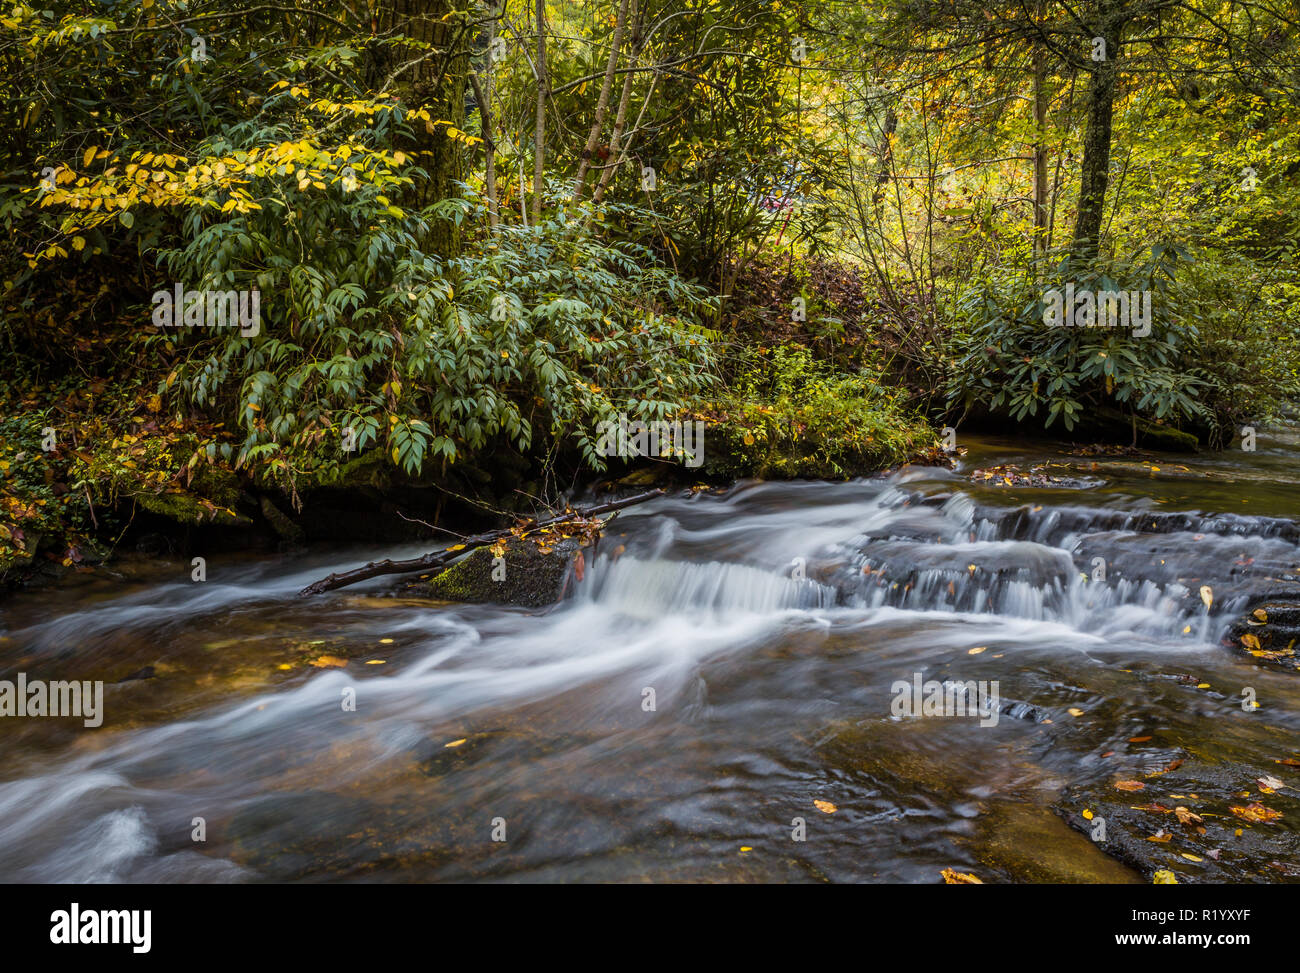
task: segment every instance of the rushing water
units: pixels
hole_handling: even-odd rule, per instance
[[[1056,457],[1082,466],[1065,485],[1025,488],[970,481],[972,468],[1053,458],[990,440],[976,445],[955,472],[925,468],[849,483],[740,484],[724,494],[669,497],[623,511],[565,602],[549,611],[442,604],[402,596],[390,578],[303,601],[295,593],[313,579],[377,556],[411,556],[428,545],[293,557],[209,558],[207,582],[191,583],[189,563],[141,562],[0,602],[0,677],[105,679],[106,719],[99,730],[56,719],[0,720],[0,881],[508,880],[561,881],[934,881],[949,866],[995,881],[1122,881],[1138,879],[1050,810],[1063,785],[1114,774],[1117,759],[1159,761],[1162,747],[1208,738],[1242,754],[1300,745],[1300,674],[1264,670],[1218,643],[1255,585],[1300,574],[1295,439],[1288,432],[1260,442],[1258,453],[1126,461]],[[974,718],[900,718],[891,711],[894,682],[922,678],[998,681],[1002,715],[991,727]],[[1238,691],[1250,684],[1270,705],[1243,715]],[[312,668],[320,656],[348,658],[347,667]],[[793,841],[794,818],[806,821],[806,841]],[[207,840],[193,841],[194,818],[203,818]],[[1146,749],[1126,741],[1153,734]]]

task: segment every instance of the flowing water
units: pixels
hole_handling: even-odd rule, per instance
[[[563,603],[547,611],[436,603],[407,596],[388,578],[303,601],[295,593],[308,581],[378,556],[411,556],[429,546],[208,560],[208,581],[191,583],[189,562],[138,561],[0,602],[0,678],[105,679],[105,721],[97,730],[65,718],[0,720],[0,881],[934,881],[949,866],[994,881],[1140,881],[1051,810],[1064,786],[1103,778],[1205,739],[1238,753],[1278,758],[1300,746],[1300,673],[1264,669],[1219,642],[1258,585],[1300,576],[1296,436],[1282,430],[1248,454],[1094,462],[993,440],[976,442],[956,470],[920,469],[845,483],[740,484],[724,493],[669,497],[623,511]],[[918,679],[998,682],[998,717],[907,718],[894,712],[894,683]],[[1026,488],[968,475],[975,467],[1054,460],[1077,464],[1065,482]],[[1239,706],[1245,685],[1268,704],[1251,714]]]

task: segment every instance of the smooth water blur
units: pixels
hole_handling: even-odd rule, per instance
[[[665,498],[621,512],[564,604],[545,611],[435,603],[408,597],[388,578],[303,601],[295,593],[310,580],[376,557],[414,556],[428,545],[287,557],[209,558],[207,583],[190,583],[188,562],[134,564],[0,603],[0,677],[105,679],[105,726],[84,730],[78,720],[0,719],[0,881],[508,880],[559,881],[935,881],[948,866],[998,881],[1124,881],[1137,879],[1049,809],[1064,784],[1113,775],[1119,761],[1158,757],[1126,741],[1155,731],[1163,742],[1211,738],[1240,753],[1271,752],[1300,727],[1300,674],[1264,670],[1218,645],[1254,585],[1300,572],[1293,432],[1260,439],[1259,453],[1142,460],[1069,457],[994,441],[976,442],[956,472],[925,468],[853,483],[740,484],[726,493]],[[891,715],[893,682],[923,679],[998,680],[1004,712],[993,727],[972,718],[901,719]],[[1073,486],[1025,489],[972,483],[964,473],[1001,462],[1074,464]],[[1272,704],[1246,717],[1236,692],[1248,683]],[[312,668],[322,655],[348,659],[346,668]],[[206,842],[191,840],[196,818],[205,819]],[[1092,580],[1095,557],[1105,558],[1106,580]],[[806,821],[807,841],[791,840],[797,818]],[[1216,593],[1208,610],[1197,593],[1204,584]]]

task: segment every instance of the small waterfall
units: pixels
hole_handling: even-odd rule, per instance
[[[652,618],[673,612],[766,613],[790,609],[813,609],[831,607],[836,601],[836,589],[817,582],[786,577],[744,564],[712,562],[698,563],[663,560],[644,560],[626,556],[612,562],[604,558],[596,564],[596,590],[592,597],[598,605],[633,617]]]

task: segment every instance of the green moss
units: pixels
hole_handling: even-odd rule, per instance
[[[231,526],[251,524],[251,519],[228,508],[219,507],[211,503],[204,503],[203,499],[187,493],[142,493],[130,495],[135,503],[143,509],[182,524],[193,525],[204,525],[213,524]]]
[[[577,549],[577,541],[567,540],[559,542],[548,552],[543,552],[530,540],[511,539],[506,545],[501,564],[489,548],[479,548],[427,581],[412,586],[414,591],[441,600],[475,603],[497,603],[536,607],[543,607],[555,603],[562,593],[566,576]]]

